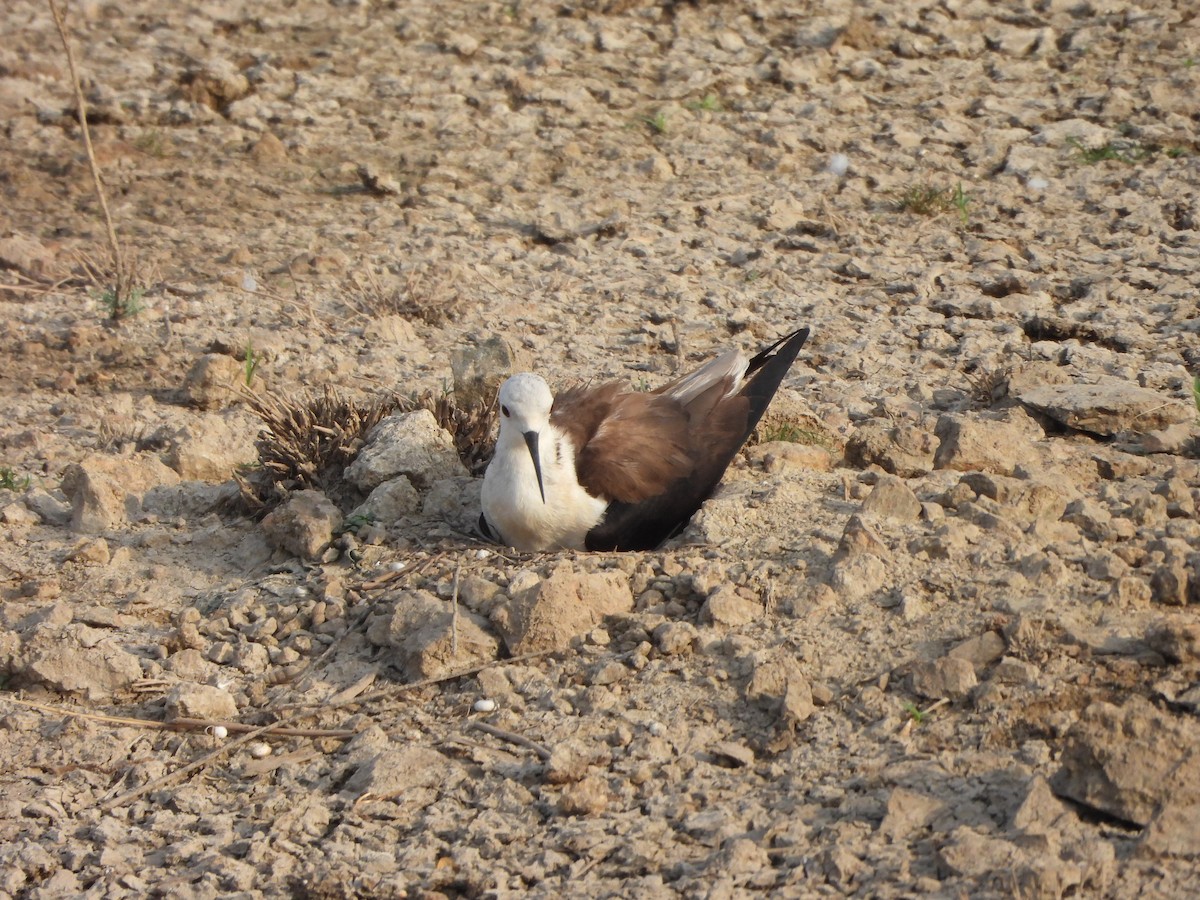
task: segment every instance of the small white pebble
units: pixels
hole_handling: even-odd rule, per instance
[[[484,560],[488,559],[492,554],[490,550],[484,549],[478,549],[475,553],[475,558],[478,560]]]
[[[269,744],[262,742],[250,744],[248,749],[251,756],[256,759],[261,759],[271,755],[272,751]]]
[[[406,562],[402,561],[396,561],[389,564],[389,569],[394,572],[398,572],[404,570],[406,567]]]
[[[228,731],[226,727],[222,725],[217,725],[213,726],[209,726],[206,730],[211,736],[217,739],[223,739],[227,737]]]
[[[846,154],[836,153],[830,157],[828,164],[828,170],[835,176],[842,177],[847,173],[850,166],[850,159]]]
[[[252,273],[248,270],[243,272],[242,283],[242,288],[249,292],[254,292],[258,290],[258,284],[256,279]]]
[[[1027,181],[1027,187],[1032,190],[1039,191],[1045,190],[1049,185],[1048,179],[1038,176],[1032,176]]]
[[[495,700],[488,698],[483,698],[476,701],[473,706],[474,712],[487,713],[494,712],[498,705]]]
[[[659,737],[666,733],[666,727],[661,722],[653,721],[648,724],[648,730],[652,736]]]

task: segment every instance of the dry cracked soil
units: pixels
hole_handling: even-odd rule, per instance
[[[48,3],[6,0],[0,62],[0,678],[0,897],[1184,897],[1200,895],[1200,430],[1200,17],[1192,0],[767,0],[655,3],[646,0],[61,2],[112,219],[136,290],[118,295],[67,59]],[[486,440],[412,405],[466,408],[480,372],[535,368],[556,385],[619,376],[644,389],[730,345],[752,348],[805,324],[813,334],[758,435],[684,533],[652,553],[521,555],[472,535]],[[286,436],[295,455],[334,442],[336,459],[255,494]]]

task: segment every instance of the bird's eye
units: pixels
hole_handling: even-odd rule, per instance
[[[501,409],[502,415],[506,418],[510,416],[510,412],[507,406],[503,405],[502,404]]]

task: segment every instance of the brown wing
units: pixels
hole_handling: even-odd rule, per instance
[[[573,389],[558,395],[551,416],[552,422],[570,435],[576,450],[576,470],[581,484],[593,495],[628,503],[635,503],[664,492],[675,480],[691,472],[693,461],[688,451],[689,424],[687,412],[676,402],[663,396],[632,392],[619,383],[609,383],[593,389]]]

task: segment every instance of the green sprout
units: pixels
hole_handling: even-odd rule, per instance
[[[959,181],[951,197],[951,203],[958,211],[962,225],[965,227],[969,224],[969,213],[967,208],[971,198],[963,191],[962,181]]]
[[[667,119],[665,111],[659,111],[654,116],[644,118],[645,123],[650,126],[653,131],[658,134],[665,134],[667,130]]]
[[[693,101],[687,104],[688,109],[694,111],[719,112],[724,110],[719,97],[715,94],[709,93],[704,96],[704,98],[698,101]]]
[[[100,294],[98,299],[107,311],[109,317],[113,321],[131,317],[142,311],[144,307],[141,301],[144,291],[139,288],[135,288],[126,293],[114,288],[107,288]]]
[[[245,383],[248,388],[251,384],[261,359],[256,353],[253,347],[250,339],[248,339],[245,351],[244,370]]]
[[[27,475],[19,477],[11,467],[0,467],[0,489],[15,491],[22,491],[28,488],[31,483],[31,478]]]
[[[923,711],[914,703],[910,701],[903,702],[902,709],[910,718],[914,723],[918,725],[922,724],[928,713]]]

